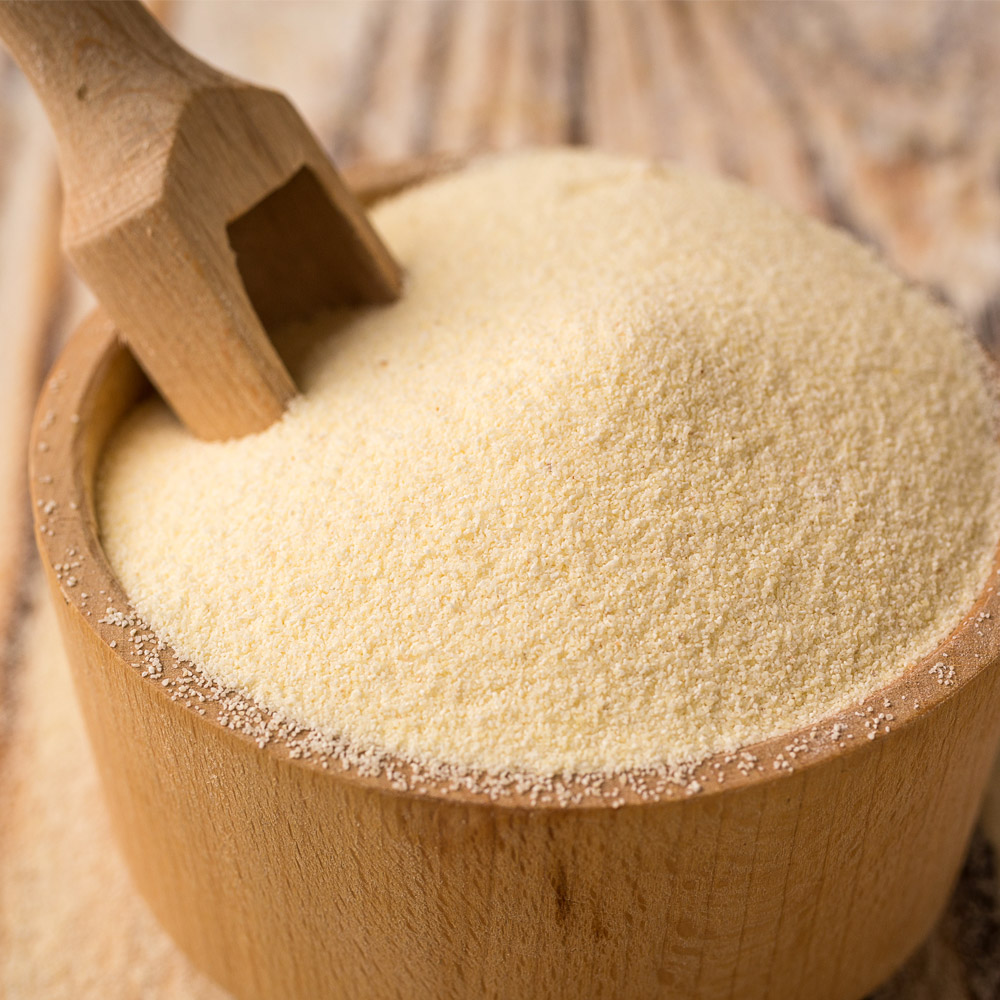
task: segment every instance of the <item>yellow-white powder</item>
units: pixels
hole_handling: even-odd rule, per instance
[[[155,629],[214,679],[349,744],[428,762],[544,775],[618,770],[694,759],[809,723],[886,683],[935,646],[968,610],[987,578],[1000,529],[1000,453],[979,349],[951,316],[844,235],[788,213],[735,185],[676,169],[563,150],[491,161],[381,204],[373,218],[409,274],[405,295],[395,306],[327,317],[294,335],[301,398],[265,433],[222,444],[189,437],[158,401],[139,407],[112,441],[99,485],[99,518],[107,553],[136,608]]]

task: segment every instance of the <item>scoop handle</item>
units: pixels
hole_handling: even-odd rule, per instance
[[[0,35],[43,103],[59,144],[62,175],[68,188],[112,176],[127,168],[131,158],[139,159],[160,136],[172,110],[197,86],[227,79],[177,44],[138,0],[0,0]]]

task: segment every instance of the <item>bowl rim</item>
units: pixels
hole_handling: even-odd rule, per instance
[[[182,679],[181,660],[167,644],[162,675],[143,675],[146,665],[128,640],[128,627],[107,620],[106,609],[129,612],[130,604],[102,549],[93,501],[93,482],[98,456],[120,415],[134,403],[134,393],[112,417],[95,417],[95,408],[109,381],[124,389],[145,380],[110,320],[98,308],[78,325],[59,355],[43,387],[33,417],[30,436],[29,479],[36,542],[50,581],[82,625],[120,665],[190,715],[195,726],[207,726],[255,752],[272,755],[289,766],[308,768],[328,777],[383,793],[504,808],[561,811],[677,804],[780,781],[823,765],[837,766],[861,754],[881,752],[882,744],[913,728],[1000,659],[1000,630],[990,623],[1000,617],[1000,545],[987,582],[965,617],[935,649],[869,695],[809,725],[775,735],[731,752],[717,752],[692,765],[685,781],[671,784],[642,796],[629,780],[645,768],[615,776],[582,775],[564,780],[568,796],[531,794],[514,787],[488,790],[456,785],[452,779],[421,775],[416,787],[402,787],[399,778],[415,777],[413,767],[387,754],[389,770],[364,774],[359,768],[299,755],[289,741],[277,737],[260,746],[257,740],[218,721],[224,710],[209,700],[194,708],[172,697],[162,681]],[[433,157],[383,165],[366,165],[344,172],[349,184],[367,204],[462,164],[459,157]],[[273,715],[258,705],[264,718]]]

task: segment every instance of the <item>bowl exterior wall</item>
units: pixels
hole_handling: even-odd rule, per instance
[[[117,655],[62,592],[50,566],[49,581],[115,827],[137,885],[172,936],[199,966],[243,1000],[530,998],[647,998],[856,1000],[891,972],[926,935],[943,907],[962,858],[995,751],[1000,703],[996,669],[984,670],[931,712],[850,752],[750,785],[661,802],[581,809],[527,808],[392,791],[266,750],[181,706]]]

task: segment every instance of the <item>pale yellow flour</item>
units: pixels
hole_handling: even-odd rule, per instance
[[[1000,528],[1000,452],[979,349],[948,312],[908,286],[849,237],[784,211],[738,186],[669,167],[655,167],[590,153],[548,152],[492,161],[384,203],[373,217],[409,275],[405,295],[395,306],[327,318],[297,335],[301,394],[282,421],[258,436],[215,445],[190,438],[158,401],[142,406],[115,437],[101,475],[98,516],[110,560],[141,616],[211,676],[300,721],[352,743],[434,763],[552,775],[681,762],[806,724],[884,684],[934,647],[962,617],[987,579]]]

